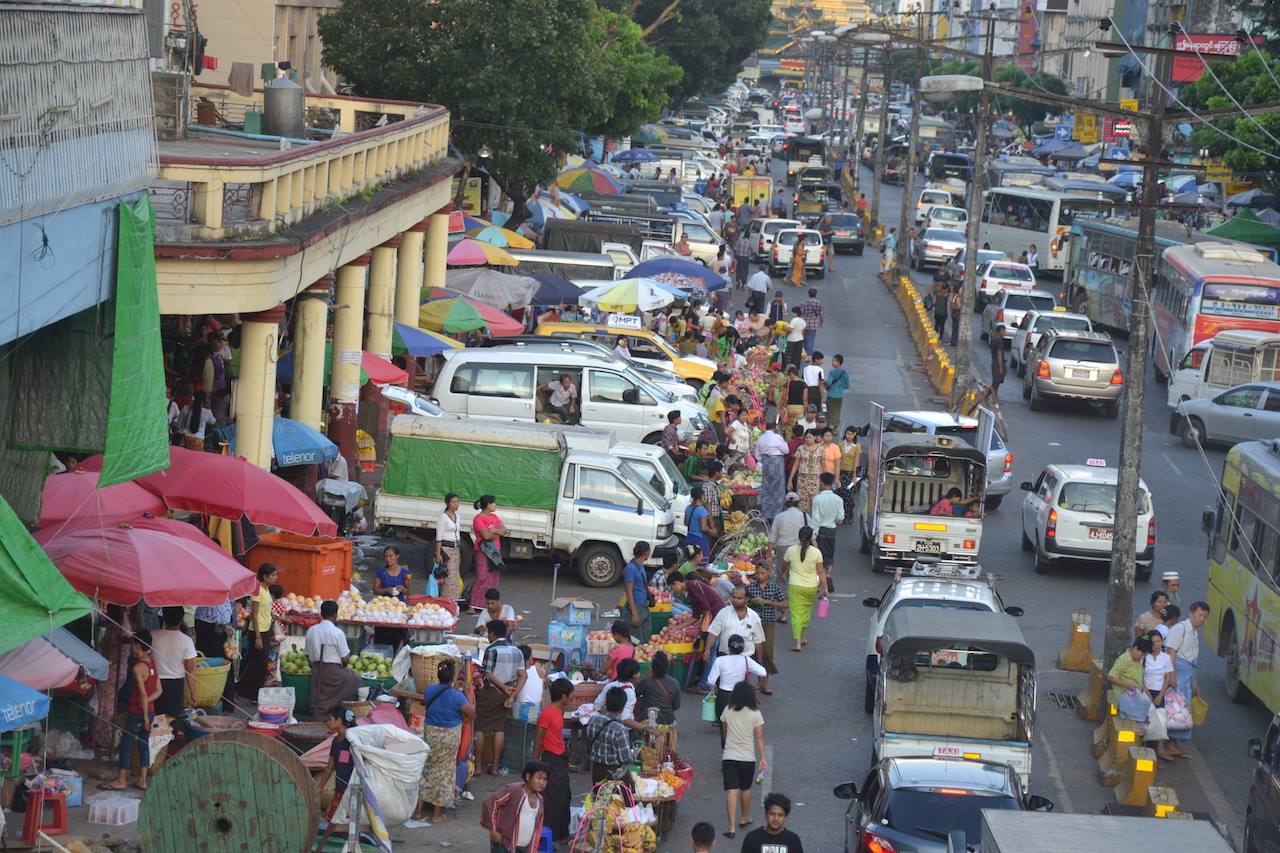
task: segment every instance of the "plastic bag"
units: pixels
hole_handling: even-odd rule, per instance
[[[347,736],[354,750],[360,755],[366,770],[362,783],[372,789],[378,801],[383,819],[388,826],[399,825],[411,817],[417,803],[421,773],[430,749],[421,738],[401,728],[390,725],[369,725],[348,729]],[[339,825],[348,822],[348,803],[344,802],[334,819]]]
[[[1150,699],[1146,694],[1134,689],[1127,689],[1119,698],[1116,705],[1118,715],[1125,719],[1141,722],[1148,720],[1150,711],[1154,706]]]
[[[1209,707],[1208,703],[1197,694],[1192,697],[1191,704],[1191,713],[1193,724],[1196,726],[1204,725],[1207,719],[1207,714]]]
[[[1148,713],[1147,726],[1143,736],[1144,740],[1153,741],[1167,740],[1167,715],[1165,709],[1156,707],[1152,704]]]
[[[1192,728],[1192,718],[1190,709],[1184,696],[1178,690],[1171,690],[1166,693],[1164,707],[1167,718],[1167,730],[1172,731],[1184,731]]]

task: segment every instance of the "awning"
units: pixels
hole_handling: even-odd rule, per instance
[[[48,696],[7,677],[0,676],[0,732],[9,731],[45,718],[48,714],[50,701]]]
[[[107,660],[68,631],[60,628],[49,635],[37,638],[0,656],[0,676],[9,678],[35,690],[48,690],[62,687],[75,679],[82,667],[89,676],[97,680],[107,680],[109,665]]]

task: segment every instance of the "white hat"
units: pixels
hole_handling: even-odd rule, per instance
[[[1162,575],[1162,580],[1165,581],[1176,580],[1180,580],[1178,571],[1165,571]]]

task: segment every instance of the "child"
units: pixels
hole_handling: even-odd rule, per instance
[[[522,644],[517,647],[522,652],[525,677],[517,692],[508,701],[508,706],[514,708],[513,716],[517,719],[530,723],[536,723],[543,698],[544,675],[537,662],[532,660],[532,648],[528,645]]]
[[[332,819],[343,799],[354,769],[354,762],[351,745],[347,737],[348,729],[355,725],[354,712],[341,706],[336,706],[329,711],[327,725],[329,731],[333,733],[327,765],[317,781],[317,790],[322,791],[331,776],[334,776],[334,795],[325,813],[324,821],[327,825],[318,849],[324,849],[329,835],[335,828]]]
[[[611,681],[617,679],[617,668],[619,661],[634,658],[634,647],[631,642],[630,630],[626,622],[621,619],[616,619],[611,626],[612,637],[616,644],[609,653],[605,674],[607,679]]]
[[[288,603],[285,599],[283,588],[277,584],[273,584],[268,588],[273,600],[271,607],[273,621],[272,626],[273,642],[267,656],[267,677],[265,683],[269,685],[278,685],[282,683],[280,676],[279,663],[280,654],[279,648],[285,637],[281,621],[288,610]]]

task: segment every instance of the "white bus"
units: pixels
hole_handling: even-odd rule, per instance
[[[980,241],[1016,260],[1032,245],[1036,246],[1038,258],[1038,272],[1062,273],[1067,257],[1067,237],[1076,216],[1111,216],[1114,202],[1095,195],[1053,192],[1039,187],[998,187],[985,192],[979,235]]]

